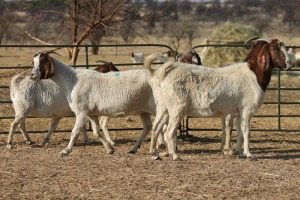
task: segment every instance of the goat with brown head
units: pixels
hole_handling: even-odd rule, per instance
[[[39,73],[41,74],[33,74],[32,72],[31,77],[33,78],[46,79],[52,77],[54,74],[54,70],[55,66],[53,60],[49,54],[53,53],[58,55],[60,55],[53,51],[47,51],[45,52],[40,52],[34,56],[33,61],[33,65],[39,65],[37,66],[33,66],[34,68],[39,67]]]
[[[119,71],[116,67],[112,62],[108,62],[99,60],[100,61],[95,61],[97,62],[101,62],[105,64],[100,65],[96,68],[94,70],[99,72],[102,73],[106,73],[112,71]]]
[[[197,52],[195,50],[191,50],[186,53],[183,53],[179,54],[178,59],[179,62],[187,63],[192,64],[198,65],[202,65],[201,59]]]
[[[279,39],[274,39],[270,41],[262,38],[256,40],[254,40],[253,43],[245,60],[245,62],[249,63],[249,68],[256,74],[260,87],[265,91],[271,79],[272,68],[285,69],[290,69],[292,66],[291,62],[286,50],[284,43],[278,40]]]

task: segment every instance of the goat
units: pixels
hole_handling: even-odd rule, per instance
[[[232,114],[231,114],[222,119],[222,137],[221,148],[224,155],[232,155],[234,152],[231,147],[231,138],[233,127],[233,121],[235,116]],[[287,52],[287,56],[288,55],[290,59],[290,63],[292,66],[296,66],[297,64],[296,53],[293,48],[289,48]]]
[[[117,69],[115,65],[111,62],[109,62],[100,60],[95,62],[101,62],[105,64],[100,65],[96,68],[94,70],[99,72],[102,73],[106,73],[112,71],[119,71],[119,69]]]
[[[52,118],[47,135],[45,136],[43,144],[45,145],[50,143],[50,139],[52,134],[55,130],[57,126],[59,121],[64,117],[74,115],[70,108],[67,100],[63,92],[53,81],[49,80],[43,80],[39,82],[31,80],[29,76],[19,74],[15,76],[11,79],[10,90],[11,99],[12,99],[15,112],[15,119],[11,125],[10,131],[8,136],[7,145],[8,148],[12,148],[12,142],[14,133],[17,126],[19,126],[26,143],[29,144],[35,143],[31,139],[27,133],[25,126],[25,119],[29,116],[37,117]],[[110,71],[119,71],[112,62],[100,61],[95,62],[101,62],[105,63],[99,66],[94,70],[102,73],[106,73]],[[82,131],[85,143],[91,143],[86,133],[85,127],[84,126]],[[80,71],[79,69],[76,71]],[[106,137],[110,138],[109,136]]]
[[[10,85],[10,94],[13,105],[15,112],[15,118],[11,125],[7,141],[7,147],[12,149],[12,142],[16,127],[19,126],[22,134],[27,144],[32,144],[34,143],[29,136],[26,130],[25,125],[25,121],[28,116],[48,118],[52,118],[47,135],[44,139],[44,144],[49,144],[51,135],[55,130],[59,121],[64,117],[73,115],[66,98],[63,92],[53,81],[49,80],[45,80],[38,82],[33,80],[28,76],[19,74],[12,77]],[[87,143],[91,143],[88,137],[84,128],[82,131],[83,133],[84,141]]]
[[[170,57],[171,58],[177,58],[175,57],[179,54],[175,51],[170,50],[166,52],[164,52],[157,57],[157,61],[159,62],[163,62],[164,63],[168,61]]]
[[[143,63],[144,61],[144,54],[142,53],[135,53],[132,51],[130,51],[130,54],[132,62],[134,63],[134,67],[136,67],[135,63],[136,64],[137,63]]]
[[[194,50],[189,50],[188,52],[184,53],[182,53],[178,54],[178,62],[188,63],[198,65],[202,65],[201,59],[198,53]]]
[[[296,52],[295,48],[291,47],[293,48],[289,48],[288,50],[288,54],[290,57],[291,61],[295,66],[299,66],[300,64],[300,52]]]
[[[236,122],[238,132],[237,153],[241,156],[256,159],[249,151],[249,134],[250,130],[249,125],[251,117],[262,104],[264,99],[266,89],[270,81],[272,69],[275,67],[281,69],[289,69],[292,67],[291,62],[286,50],[284,43],[276,39],[269,41],[261,38],[254,41],[244,62],[233,64],[229,66],[221,68],[199,67],[193,65],[176,62],[169,62],[156,69],[151,69],[151,63],[156,59],[157,55],[151,55],[147,57],[144,65],[151,75],[150,83],[154,94],[155,101],[158,102],[157,107],[157,114],[153,126],[154,136],[153,141],[153,145],[155,145],[158,133],[156,131],[155,127],[160,118],[164,117],[168,117],[168,125],[165,133],[165,139],[167,143],[169,152],[172,154],[173,160],[179,159],[175,149],[176,139],[176,128],[181,119],[186,115],[194,117],[223,117],[229,114],[234,114],[238,116]],[[242,151],[242,137],[244,141],[244,151]],[[243,84],[245,81],[247,85]]]

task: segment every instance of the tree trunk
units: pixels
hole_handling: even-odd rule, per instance
[[[70,56],[70,62],[69,60],[70,65],[75,67],[77,60],[79,52],[80,49],[78,47],[74,47],[71,49]]]

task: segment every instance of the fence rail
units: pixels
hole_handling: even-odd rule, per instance
[[[300,98],[296,97],[293,101],[286,101],[282,100],[282,92],[285,91],[293,92],[299,94],[300,88],[300,84],[295,87],[282,87],[281,80],[282,74],[282,70],[274,70],[274,75],[277,79],[277,87],[269,88],[266,90],[270,91],[277,92],[277,101],[267,101],[263,103],[266,105],[276,105],[276,113],[270,114],[257,114],[252,117],[255,118],[277,118],[277,124],[276,128],[268,128],[264,129],[258,128],[251,128],[252,131],[273,131],[296,132],[300,132],[300,124],[294,128],[282,128],[282,122],[284,118],[290,118],[297,119],[299,122],[300,116]],[[186,117],[183,121],[179,128],[180,134],[188,134],[192,131],[221,131],[221,128],[209,128],[205,127],[205,124],[201,124],[201,128],[190,128],[190,121],[194,118]],[[97,45],[98,46],[103,49],[110,47],[118,47],[122,48],[127,47],[149,47],[166,48],[169,50],[173,51],[173,49],[167,45],[157,44],[113,44],[111,45]],[[67,48],[74,47],[77,45],[0,45],[0,49],[3,48],[56,48],[58,47],[63,48]],[[82,67],[86,68],[98,66],[94,64],[89,64],[89,52],[90,48],[96,46],[94,45],[78,45],[77,47],[83,48],[85,52],[85,64],[81,65],[76,65],[76,67]],[[220,48],[224,47],[228,48],[239,47],[249,47],[248,45],[236,44],[208,44],[206,45],[199,45],[192,48],[195,49],[205,47],[212,47]],[[294,110],[297,114],[284,114],[282,111],[282,107],[287,105],[292,105],[295,107]],[[0,75],[2,70],[17,69],[28,69],[32,66],[0,66]],[[138,127],[136,128],[109,128],[110,131],[142,130],[143,129]],[[0,116],[0,120],[9,120],[14,119],[14,116],[6,116],[1,111]],[[295,73],[300,82],[300,68],[290,70],[290,72]],[[7,99],[2,99],[2,96],[0,99],[0,106],[4,104],[11,104],[12,102]],[[0,82],[0,91],[9,89],[9,85],[4,85]],[[45,130],[33,130],[27,132],[31,133],[42,133],[47,131]],[[115,66],[132,66],[132,63],[120,63]],[[8,134],[8,130],[0,130],[0,134]],[[57,130],[54,132],[69,132],[72,130]],[[300,48],[300,46],[292,46],[295,48]],[[90,127],[88,131],[92,131]]]

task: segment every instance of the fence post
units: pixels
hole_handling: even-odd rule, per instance
[[[89,68],[89,64],[88,53],[88,46],[85,46],[85,50],[86,60],[86,68],[88,69]]]
[[[278,103],[277,101],[278,105],[278,130],[281,131],[281,99],[280,95],[281,97],[280,91],[281,93],[281,70],[278,70],[277,77],[278,75],[278,82],[277,89]]]

